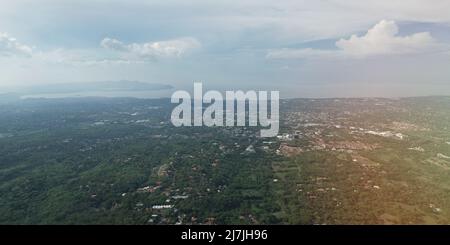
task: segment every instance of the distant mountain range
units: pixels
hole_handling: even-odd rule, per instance
[[[124,80],[120,81],[111,81],[74,83],[68,83],[45,85],[40,85],[28,87],[16,91],[21,94],[41,94],[64,93],[69,93],[92,92],[107,92],[130,91],[143,91],[164,90],[174,88],[170,85],[157,83],[150,83],[135,81],[131,81]]]

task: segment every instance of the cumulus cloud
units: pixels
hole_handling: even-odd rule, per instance
[[[347,54],[355,56],[377,55],[382,54],[402,54],[424,52],[436,47],[437,43],[428,32],[415,33],[409,36],[403,36],[405,37],[398,36],[398,27],[394,21],[389,21],[383,20],[367,31],[366,35],[360,37],[353,35],[348,39],[341,39],[336,42],[336,46]]]
[[[105,38],[100,42],[101,47],[111,50],[122,52],[129,54],[134,55],[141,58],[163,58],[180,57],[195,49],[200,47],[200,42],[195,39],[196,38],[187,37],[186,38],[182,38],[164,41],[152,42],[144,43],[138,44],[140,43],[125,44],[118,40],[110,38]]]
[[[383,20],[368,30],[366,34],[362,36],[353,35],[348,39],[340,39],[335,44],[337,49],[333,50],[307,49],[286,49],[270,50],[267,55],[267,58],[280,59],[305,58],[339,57],[362,58],[370,56],[385,55],[395,55],[420,53],[435,52],[443,49],[443,45],[439,44],[428,32],[421,32],[406,36],[398,36],[399,29],[397,25],[394,21],[389,21]]]
[[[32,48],[26,45],[24,45],[20,43],[14,38],[10,36],[6,33],[1,33],[0,31],[0,56],[31,56],[32,54]]]

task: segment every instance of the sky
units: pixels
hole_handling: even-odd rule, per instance
[[[142,0],[18,0],[12,1],[0,0],[0,92],[17,87],[45,84],[121,80],[131,80],[170,84],[180,89],[192,88],[194,82],[203,82],[205,89],[232,90],[279,90],[282,97],[365,97],[369,96],[390,97],[436,95],[450,95],[450,0],[310,0],[282,1],[252,0],[248,1],[210,0],[191,1],[177,0],[146,1]]]

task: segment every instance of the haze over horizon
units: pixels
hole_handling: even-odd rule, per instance
[[[232,4],[226,1],[195,1],[189,4],[179,0],[169,1],[92,1],[20,0],[1,4],[0,13],[0,89],[62,83],[128,80],[169,84],[178,89],[191,89],[194,82],[202,81],[207,89],[228,90],[280,90],[281,97],[395,97],[441,95],[450,95],[450,17],[448,13],[450,2],[442,0],[426,1],[422,0],[406,1],[344,1],[340,0],[322,1],[248,1]]]

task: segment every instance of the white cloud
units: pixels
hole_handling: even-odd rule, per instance
[[[366,34],[362,36],[353,35],[348,39],[340,39],[335,43],[337,50],[325,50],[306,48],[308,49],[288,49],[270,50],[267,55],[267,58],[280,59],[305,58],[339,57],[354,58],[362,58],[370,56],[385,55],[391,55],[412,54],[433,52],[440,51],[444,51],[444,45],[440,44],[431,36],[429,32],[421,32],[406,36],[398,36],[399,29],[394,21],[389,21],[383,20],[368,30]]]
[[[109,49],[121,51],[127,51],[127,46],[121,42],[115,39],[107,38],[105,38],[101,41],[100,46],[107,49]]]
[[[1,33],[0,31],[0,56],[31,56],[32,54],[32,48],[26,45],[24,45],[20,43],[14,38],[10,36],[6,33]]]
[[[195,39],[196,38],[187,37],[186,38],[182,38],[164,41],[152,42],[137,44],[139,43],[125,44],[118,40],[110,38],[105,38],[102,40],[100,45],[104,48],[129,54],[134,55],[140,58],[163,58],[180,57],[193,50],[200,47],[200,42]]]
[[[398,27],[394,21],[389,21],[383,20],[367,31],[366,35],[360,37],[353,35],[348,39],[341,39],[336,42],[336,46],[346,54],[353,56],[364,56],[390,54],[402,54],[426,52],[436,47],[437,43],[428,32],[415,33],[411,35],[402,37],[397,35],[398,33]]]
[[[60,48],[44,51],[36,50],[32,51],[30,47],[20,44],[12,38],[5,35],[5,39],[0,32],[0,56],[24,55],[30,56],[33,53],[32,59],[34,62],[57,65],[58,64],[76,66],[91,66],[130,65],[147,63],[149,59],[181,57],[196,48],[200,47],[200,43],[195,38],[181,38],[172,40],[139,44],[135,43],[130,44],[126,44],[115,39],[105,38],[101,41],[100,45],[102,48],[118,52],[120,55],[113,55],[101,52],[97,49],[70,49]]]

